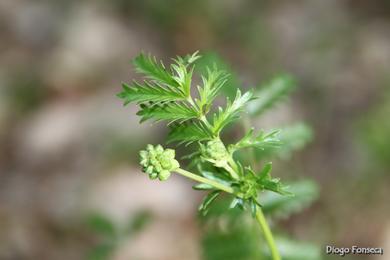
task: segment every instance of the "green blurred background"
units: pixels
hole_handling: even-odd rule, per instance
[[[390,245],[390,175],[390,2],[354,0],[303,1],[197,0],[187,1],[171,0],[55,1],[1,0],[0,5],[0,259],[119,259],[174,260],[207,258],[207,233],[196,213],[201,194],[190,189],[190,182],[176,175],[165,183],[151,182],[137,167],[138,151],[148,143],[162,143],[168,133],[163,125],[139,124],[134,106],[124,108],[115,94],[120,91],[120,83],[136,77],[129,61],[142,50],[164,60],[198,50],[209,60],[219,63],[237,75],[231,83],[235,86],[257,87],[278,73],[287,72],[295,76],[299,86],[287,101],[268,111],[253,124],[268,129],[302,120],[312,127],[314,136],[311,142],[297,153],[274,160],[276,175],[288,180],[306,177],[316,181],[320,189],[319,198],[308,208],[278,222],[277,226],[287,236],[319,245],[323,259],[339,259],[324,254],[324,245],[384,247],[385,256],[348,256],[343,259],[389,259]]]

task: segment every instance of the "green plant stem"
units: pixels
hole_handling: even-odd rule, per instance
[[[270,249],[272,258],[274,260],[281,260],[281,258],[277,248],[271,231],[266,220],[262,210],[261,208],[257,206],[256,214],[256,218],[263,232],[265,238]]]
[[[208,184],[220,190],[224,191],[228,193],[232,193],[233,195],[234,191],[233,188],[230,187],[222,184],[216,181],[211,180],[198,175],[185,170],[180,168],[179,168],[175,170],[175,172],[186,177],[194,180],[198,182]]]

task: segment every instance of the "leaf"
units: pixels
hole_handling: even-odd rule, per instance
[[[156,121],[166,120],[170,121],[170,123],[174,122],[178,120],[182,123],[183,122],[190,119],[198,117],[198,112],[194,108],[189,106],[184,103],[164,103],[166,104],[149,105],[141,104],[140,109],[137,113],[137,115],[141,116],[141,122],[143,122],[150,119],[154,119]]]
[[[282,144],[281,143],[278,136],[279,136],[280,130],[274,130],[268,133],[263,132],[265,131],[260,131],[260,132],[257,136],[253,137],[253,134],[254,130],[252,127],[245,135],[242,139],[235,144],[230,146],[229,149],[234,152],[240,149],[251,147],[257,148],[262,150],[270,148],[274,148],[278,147]]]
[[[238,205],[234,208],[227,210],[230,202],[226,199],[219,199],[214,202],[208,213],[205,217],[202,217],[200,222],[204,228],[204,232],[201,233],[202,249],[203,254],[201,259],[212,260],[231,259],[240,260],[264,259],[261,254],[260,247],[262,244],[266,244],[266,242],[262,240],[261,230],[252,218],[246,212],[241,210]]]
[[[221,89],[221,92],[228,97],[232,99],[235,97],[236,92],[237,88],[240,84],[238,77],[231,67],[221,56],[214,52],[210,52],[206,53],[203,53],[202,57],[198,60],[195,68],[197,72],[202,75],[207,75],[210,66],[216,67],[223,71],[225,71],[228,76]]]
[[[241,91],[237,88],[236,96],[233,102],[230,102],[228,98],[225,110],[220,107],[219,106],[219,110],[215,115],[214,113],[213,124],[213,133],[217,135],[218,135],[225,126],[230,123],[239,118],[239,114],[243,109],[246,103],[252,100],[253,95],[251,91],[244,93],[244,95],[241,95]]]
[[[281,183],[279,178],[270,178],[269,176],[266,178],[260,179],[259,181],[263,188],[263,189],[275,192],[276,193],[278,193],[282,195],[290,196],[294,196],[294,194],[289,190],[288,189],[289,187],[284,185]]]
[[[111,238],[116,236],[116,230],[114,224],[111,220],[104,216],[98,213],[95,213],[88,216],[87,221],[88,226],[94,231],[105,236],[111,237]]]
[[[168,86],[174,87],[178,87],[178,83],[174,80],[171,74],[166,70],[164,65],[161,61],[157,62],[156,58],[151,56],[151,55],[146,56],[142,53],[134,59],[133,62],[137,72],[144,74],[147,78],[160,82]]]
[[[271,107],[278,101],[289,94],[296,86],[295,81],[292,76],[286,74],[282,74],[275,77],[268,83],[261,87],[261,89],[255,93],[256,98],[257,97],[256,101],[252,102],[248,105],[248,112],[252,115],[258,115],[262,113],[267,109]]]
[[[206,215],[208,211],[208,208],[213,201],[220,195],[221,191],[217,190],[218,191],[213,191],[208,194],[204,199],[200,206],[199,207],[199,211],[201,211],[203,215]]]
[[[170,125],[171,129],[171,130],[168,136],[168,143],[178,141],[181,143],[186,143],[187,145],[196,141],[200,141],[211,140],[213,137],[212,133],[200,122],[194,122],[190,121],[192,122],[185,122],[182,124],[176,124]]]
[[[173,101],[179,101],[185,98],[182,93],[169,87],[163,87],[159,85],[146,82],[142,85],[134,81],[131,86],[125,83],[122,84],[123,90],[116,96],[124,100],[124,106],[132,102],[140,103],[147,102],[153,102],[157,103]]]
[[[192,77],[193,72],[193,68],[192,68],[188,70],[186,66],[182,63],[177,62],[179,63],[173,64],[171,66],[172,70],[176,73],[173,77],[173,78],[177,83],[183,93],[184,93],[185,97],[190,97],[190,92]]]
[[[259,175],[259,179],[264,179],[268,176],[269,176],[270,173],[272,169],[272,162],[270,162],[266,164],[258,175]]]
[[[275,155],[283,159],[287,159],[291,156],[292,152],[301,149],[308,143],[312,140],[313,136],[313,131],[307,124],[299,122],[301,123],[296,123],[290,126],[282,128],[278,137],[282,146],[268,147],[264,150],[257,150],[255,154],[256,154],[256,158],[262,158],[271,156]]]
[[[287,217],[292,214],[298,212],[304,208],[309,206],[312,202],[318,198],[319,194],[319,187],[315,182],[308,180],[296,181],[298,182],[289,183],[289,191],[295,194],[292,196],[284,196],[271,192],[264,192],[260,197],[260,201],[263,207],[262,206],[263,211],[267,214],[273,215],[277,217]]]
[[[211,71],[208,67],[207,70],[207,77],[202,76],[202,80],[203,84],[200,88],[200,86],[198,86],[199,98],[199,100],[197,100],[198,107],[199,107],[201,111],[205,111],[206,114],[209,110],[213,101],[217,95],[219,91],[223,86],[227,80],[227,76],[228,76],[225,72],[221,71],[214,67]]]
[[[173,59],[175,63],[171,64],[171,69],[173,73],[172,77],[176,82],[179,87],[186,97],[190,97],[191,93],[190,91],[193,72],[194,68],[193,66],[189,68],[189,64],[190,65],[196,61],[200,57],[197,52],[196,52],[191,55],[188,55],[184,57],[185,58],[179,56],[175,59]]]
[[[227,176],[221,173],[216,172],[212,172],[203,170],[204,171],[201,171],[202,176],[206,178],[220,183],[226,186],[230,186],[230,181],[229,183],[230,178]]]
[[[133,236],[138,233],[142,231],[146,226],[150,224],[153,219],[152,213],[146,210],[142,210],[132,215],[130,220],[126,226],[125,229],[125,234],[128,236]]]

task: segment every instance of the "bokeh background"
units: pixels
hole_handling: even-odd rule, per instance
[[[198,50],[224,60],[239,75],[238,82],[245,86],[257,86],[279,72],[287,72],[295,76],[299,86],[288,101],[267,112],[256,124],[267,129],[303,120],[313,128],[314,137],[308,145],[288,159],[275,160],[277,174],[287,180],[302,176],[316,181],[320,188],[320,196],[311,207],[278,223],[290,237],[313,242],[322,248],[326,245],[347,246],[351,245],[384,247],[385,257],[349,256],[349,259],[389,259],[390,245],[390,175],[390,1],[343,0],[311,1],[167,0],[55,1],[1,0],[0,5],[0,259],[104,259],[141,259],[154,260],[203,259],[202,235],[197,210],[202,195],[190,189],[190,182],[176,175],[165,183],[149,181],[137,167],[138,151],[148,143],[162,143],[167,133],[163,125],[138,124],[135,106],[126,107],[115,97],[122,81],[129,81],[136,76],[129,61],[142,50],[164,60]],[[339,257],[326,256],[320,249],[324,259],[335,259]],[[117,231],[121,234],[120,238],[111,239]]]

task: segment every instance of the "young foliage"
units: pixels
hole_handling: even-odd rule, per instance
[[[232,103],[228,98],[226,108],[224,109],[220,107],[218,108],[218,112],[214,115],[212,125],[212,129],[214,134],[218,135],[225,126],[239,118],[239,113],[243,111],[245,107],[246,103],[247,103],[252,100],[253,96],[252,92],[251,91],[247,92],[242,95],[240,90],[238,88],[235,99]]]
[[[238,150],[251,147],[263,150],[267,148],[277,148],[282,145],[282,142],[280,141],[279,136],[280,130],[274,130],[268,133],[263,132],[265,131],[260,131],[257,135],[253,137],[254,128],[251,128],[244,137],[235,144],[230,146],[229,150],[234,151]]]
[[[242,93],[238,88],[232,102],[228,97],[224,106],[215,107],[214,102],[228,80],[228,75],[214,66],[207,69],[205,74],[200,76],[201,84],[197,86],[197,96],[191,91],[194,73],[195,62],[200,56],[195,52],[194,54],[175,58],[168,69],[154,57],[142,54],[135,58],[133,63],[137,71],[145,75],[145,79],[142,84],[135,81],[131,84],[123,84],[123,90],[118,95],[126,105],[133,102],[139,106],[138,114],[141,118],[141,123],[147,120],[166,121],[170,129],[167,142],[175,142],[188,145],[193,143],[198,145],[196,152],[186,156],[198,170],[197,174],[183,169],[175,158],[175,151],[171,149],[165,149],[160,145],[148,145],[146,149],[140,152],[142,170],[152,179],[167,180],[173,172],[194,180],[200,183],[192,188],[209,191],[198,209],[205,215],[210,209],[211,204],[224,192],[233,197],[229,208],[248,209],[260,224],[274,260],[280,260],[277,248],[265,219],[259,199],[264,192],[271,192],[288,197],[292,195],[288,187],[281,183],[280,179],[271,177],[272,164],[268,163],[264,165],[261,171],[257,172],[232,155],[237,151],[247,148],[254,148],[258,150],[271,150],[284,145],[279,136],[279,129],[268,132],[260,131],[257,135],[252,127],[239,141],[228,145],[222,140],[221,133],[226,126],[236,121],[254,98],[253,91]],[[289,92],[294,85],[291,77],[284,75],[275,79],[258,93],[258,99],[251,111],[257,114],[270,107],[283,96]]]
[[[171,88],[158,86],[158,85],[145,82],[144,85],[134,81],[132,85],[122,83],[123,91],[117,94],[118,97],[123,99],[125,105],[126,105],[132,102],[140,103],[147,102],[161,103],[166,102],[183,100],[184,96],[179,92]]]

